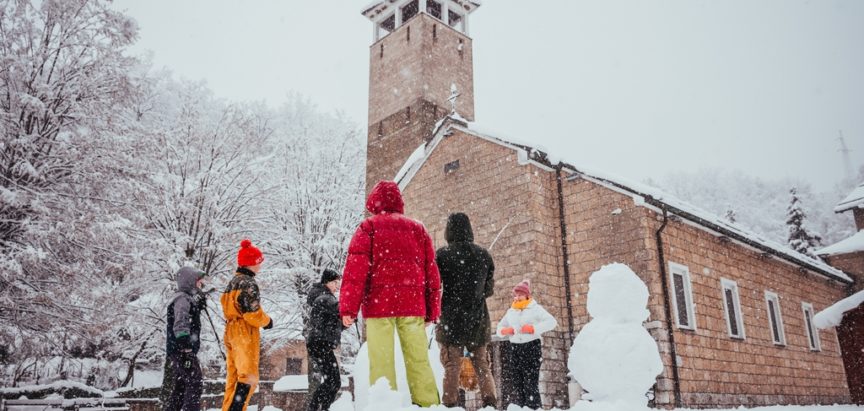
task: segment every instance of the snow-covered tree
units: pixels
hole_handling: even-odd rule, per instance
[[[4,321],[0,337],[9,357],[23,370],[17,377],[39,373],[40,367],[52,366],[52,358],[66,358],[90,351],[116,359],[123,358],[126,351],[107,348],[127,335],[99,331],[112,325],[112,299],[127,297],[110,290],[127,275],[134,257],[134,241],[121,234],[133,222],[118,216],[127,203],[122,191],[129,181],[121,160],[130,140],[123,137],[129,121],[126,103],[135,90],[130,68],[137,62],[123,54],[136,35],[135,22],[109,8],[105,1],[55,1],[33,2],[21,0],[0,3],[0,124],[0,321]]]
[[[265,201],[260,204],[266,211],[267,226],[262,226],[262,234],[269,238],[268,249],[272,254],[272,274],[261,280],[272,290],[280,290],[280,293],[263,294],[284,324],[278,324],[272,333],[270,348],[274,349],[299,338],[303,319],[308,309],[306,302],[307,292],[312,283],[319,281],[322,269],[330,268],[340,272],[346,257],[348,242],[362,216],[364,199],[364,148],[359,129],[341,115],[322,113],[307,99],[294,95],[274,115],[272,124],[275,130],[270,159],[266,160],[274,165],[270,170],[271,185],[275,187]]]
[[[804,226],[806,215],[801,206],[800,200],[797,193],[797,188],[793,187],[789,192],[791,196],[791,200],[787,210],[787,218],[786,223],[788,230],[788,236],[787,240],[790,247],[799,252],[815,257],[815,251],[821,243],[821,238],[807,230]]]
[[[832,243],[846,238],[855,232],[854,222],[847,216],[834,213],[833,209],[837,202],[848,194],[855,185],[845,182],[834,187],[816,192],[803,181],[795,179],[768,180],[740,172],[714,168],[710,168],[697,171],[673,173],[650,183],[694,205],[724,217],[729,209],[734,210],[735,224],[751,230],[767,239],[781,243],[786,243],[788,232],[786,226],[786,209],[789,202],[788,189],[792,186],[798,187],[798,195],[802,202],[802,208],[808,217],[808,227],[823,238],[824,243]]]
[[[277,111],[258,104],[240,104],[217,99],[204,84],[174,80],[168,71],[153,72],[146,63],[124,55],[135,37],[135,23],[98,1],[13,1],[0,3],[0,206],[0,334],[0,386],[68,377],[109,389],[127,384],[136,365],[160,366],[164,355],[165,305],[175,286],[173,275],[184,264],[194,264],[211,274],[211,285],[219,290],[233,275],[237,247],[241,239],[249,236],[265,251],[265,266],[259,279],[265,306],[277,321],[275,329],[264,334],[266,347],[278,348],[299,338],[307,288],[324,267],[341,270],[348,241],[363,214],[364,146],[359,128],[339,114],[325,114],[304,98],[293,96]],[[215,334],[221,334],[224,323],[214,293],[208,310],[216,329],[204,321],[202,357],[205,363],[220,364]],[[349,355],[358,345],[354,334],[346,336]]]

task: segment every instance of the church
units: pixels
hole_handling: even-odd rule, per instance
[[[407,215],[424,223],[438,248],[445,245],[444,231],[449,213],[464,212],[471,217],[476,243],[489,249],[496,265],[496,291],[488,302],[494,327],[509,306],[511,286],[528,277],[538,301],[558,319],[558,330],[544,334],[540,389],[544,407],[566,408],[583,393],[577,381],[569,381],[566,363],[571,342],[590,318],[585,307],[589,276],[607,264],[618,262],[629,265],[648,286],[650,318],[643,324],[656,341],[665,368],[647,397],[655,407],[707,408],[785,404],[829,404],[850,402],[850,393],[837,334],[833,329],[821,330],[813,325],[813,315],[846,296],[856,277],[778,244],[644,184],[625,180],[603,170],[588,169],[532,147],[531,142],[485,130],[474,122],[473,43],[469,33],[469,16],[481,6],[478,0],[385,0],[372,2],[362,12],[373,24],[373,41],[369,51],[370,76],[366,181],[367,193],[378,180],[396,180],[403,192]],[[507,406],[508,381],[501,381],[502,367],[507,367],[507,343],[494,341],[491,355],[503,409]]]

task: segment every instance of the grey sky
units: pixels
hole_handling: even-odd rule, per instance
[[[852,0],[660,0],[577,0],[488,0],[471,16],[470,33],[474,40],[476,117],[486,127],[545,148],[563,158],[639,180],[677,170],[694,170],[707,165],[731,168],[767,178],[801,177],[824,189],[844,175],[836,137],[842,129],[855,167],[863,163],[864,149],[864,1]],[[359,13],[367,1],[217,1],[119,0],[114,3],[137,19],[141,28],[137,51],[152,50],[156,66],[167,66],[183,78],[205,79],[218,96],[242,100],[264,100],[276,105],[292,90],[305,94],[326,110],[342,110],[365,128],[368,86],[368,48],[371,43],[371,23]]]

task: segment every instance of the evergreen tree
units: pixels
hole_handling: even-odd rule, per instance
[[[795,250],[799,252],[810,256],[815,257],[815,249],[822,244],[820,236],[810,233],[804,226],[804,221],[806,216],[802,208],[798,197],[797,188],[794,187],[790,189],[791,201],[787,209],[787,219],[786,223],[788,230],[788,244]]]

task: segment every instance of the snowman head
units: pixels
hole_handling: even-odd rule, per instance
[[[628,266],[620,263],[615,263],[604,266],[590,276],[589,289],[587,300],[587,309],[593,319],[600,319],[617,323],[635,323],[640,324],[648,317],[649,312],[646,308],[649,295],[646,285]]]

